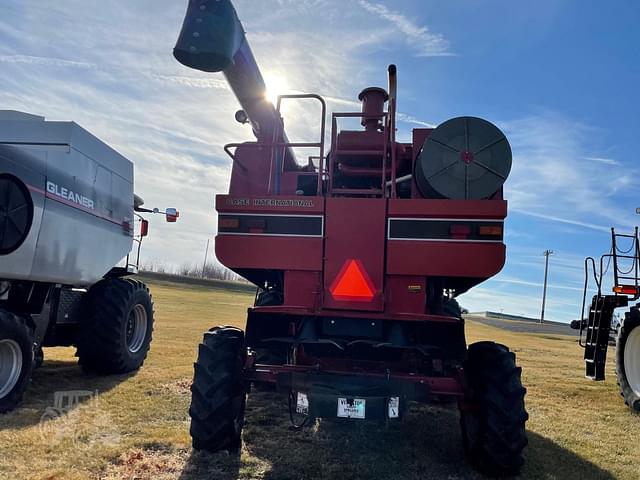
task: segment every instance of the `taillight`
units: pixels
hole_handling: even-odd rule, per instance
[[[616,286],[613,288],[613,292],[617,294],[630,295],[634,295],[634,296],[638,294],[638,287],[632,286]]]
[[[486,225],[484,226],[480,226],[479,231],[479,235],[484,236],[502,236],[503,234],[503,228],[502,226],[490,225]]]
[[[219,221],[219,225],[221,228],[230,229],[235,229],[239,228],[239,219],[237,218],[220,218]]]
[[[142,237],[146,237],[148,234],[149,227],[149,223],[148,220],[145,219],[141,220],[140,236]]]

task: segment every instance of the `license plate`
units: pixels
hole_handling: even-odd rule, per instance
[[[304,393],[298,392],[297,395],[296,409],[296,413],[306,415],[308,415],[309,411],[309,403],[307,395]]]
[[[365,419],[365,399],[358,399],[338,398],[338,403],[337,416],[343,418],[348,418]]]

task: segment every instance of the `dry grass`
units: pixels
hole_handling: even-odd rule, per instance
[[[153,347],[144,368],[135,376],[85,377],[77,366],[71,349],[47,349],[44,367],[37,371],[21,408],[0,418],[0,478],[71,479],[183,479],[200,478],[223,479],[447,479],[480,478],[463,463],[455,408],[417,406],[403,425],[320,422],[298,433],[290,430],[283,400],[273,393],[254,393],[249,400],[243,448],[240,457],[228,454],[200,455],[189,449],[188,420],[189,386],[193,362],[202,331],[215,324],[233,324],[242,326],[246,307],[253,301],[250,294],[193,286],[187,287],[158,282],[151,285],[155,297],[157,322]],[[523,479],[640,478],[640,441],[640,417],[629,413],[618,396],[612,369],[607,383],[592,383],[583,379],[581,350],[570,337],[516,334],[471,322],[468,326],[468,340],[494,339],[513,347],[524,370],[523,380],[528,389],[527,404],[531,419],[528,424],[530,443]],[[97,390],[98,402],[86,402],[69,414],[40,424],[45,409],[52,404],[55,390]]]

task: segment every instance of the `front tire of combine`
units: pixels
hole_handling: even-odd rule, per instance
[[[238,451],[241,445],[241,434],[243,426],[247,387],[242,377],[246,356],[243,331],[234,327],[216,327],[205,333],[194,368],[194,375],[192,387],[192,399],[189,411],[191,422],[190,432],[194,449],[212,452],[223,450]]]
[[[616,346],[616,371],[618,384],[626,404],[635,412],[640,412],[640,310],[634,306],[630,311],[625,313],[625,319],[619,329]]]
[[[18,316],[0,309],[0,414],[13,410],[20,402],[30,380],[33,369],[33,336],[28,326]]]
[[[479,342],[469,346],[467,360],[464,365],[468,391],[461,408],[461,421],[463,444],[466,454],[473,466],[483,473],[492,476],[517,475],[524,462],[522,452],[528,442],[526,437],[525,426],[528,416],[524,404],[524,398],[526,391],[521,382],[521,368],[516,366],[515,356],[506,346],[490,342]]]
[[[85,316],[81,322],[77,345],[77,355],[83,368],[88,371],[103,374],[120,374],[137,370],[142,366],[149,350],[153,332],[153,304],[149,290],[144,283],[131,279],[114,278],[102,280],[93,286],[86,295]]]

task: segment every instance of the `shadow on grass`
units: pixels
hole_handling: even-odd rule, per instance
[[[300,431],[290,429],[285,399],[273,393],[255,392],[249,396],[241,457],[223,452],[214,455],[192,452],[180,480],[211,478],[226,480],[261,478],[270,480],[355,479],[425,480],[430,479],[478,479],[483,478],[467,465],[462,450],[456,406],[415,406],[404,422],[395,424],[321,421]],[[614,479],[613,475],[545,438],[529,431],[529,446],[526,452],[527,462],[521,478],[578,479]]]
[[[84,372],[76,361],[45,360],[43,366],[33,371],[32,380],[25,393],[22,401],[18,408],[11,412],[0,416],[0,429],[7,430],[15,430],[34,425],[53,418],[57,416],[44,415],[49,407],[54,407],[54,392],[63,392],[82,391],[100,394],[110,390],[134,375],[136,372],[127,374],[103,376]],[[66,410],[67,412],[74,408],[92,400],[91,396],[81,396],[77,403]]]

